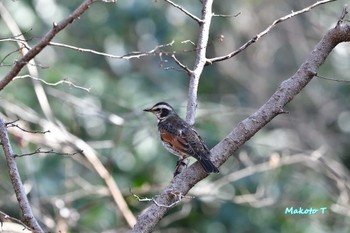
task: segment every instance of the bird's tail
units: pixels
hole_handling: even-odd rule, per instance
[[[219,171],[217,167],[212,163],[209,157],[201,157],[203,158],[199,159],[198,160],[204,169],[207,173],[219,173]]]

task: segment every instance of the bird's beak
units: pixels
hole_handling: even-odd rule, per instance
[[[142,111],[151,112],[153,111],[150,109],[145,109]]]

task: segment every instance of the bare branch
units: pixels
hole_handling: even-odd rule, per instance
[[[39,134],[45,134],[50,132],[50,130],[42,131],[35,131],[27,130],[23,128],[16,124],[13,123],[18,121],[18,119],[14,121],[13,122],[9,122],[5,123],[6,127],[15,127],[23,131],[28,133]]]
[[[216,62],[226,60],[231,58],[238,54],[244,50],[252,44],[256,42],[261,38],[267,34],[278,24],[291,18],[301,14],[307,12],[316,7],[324,4],[332,2],[337,0],[323,0],[315,3],[301,10],[292,13],[282,17],[276,20],[269,26],[263,31],[258,34],[241,46],[241,47],[234,51],[229,54],[219,57],[218,57],[207,59],[206,65],[210,65]]]
[[[162,48],[174,45],[174,41],[170,41],[172,42],[165,44],[156,46],[155,48],[149,51],[143,52],[133,52],[128,54],[122,55],[114,55],[102,52],[94,51],[96,50],[82,48],[55,42],[50,42],[49,45],[54,46],[71,49],[74,50],[81,52],[85,52],[110,58],[115,59],[125,59],[127,60],[136,58],[137,59],[141,58],[142,57],[156,54],[159,50],[161,48]],[[161,53],[163,52],[158,52]]]
[[[16,61],[14,66],[0,82],[0,90],[1,90],[10,83],[13,79],[27,63],[43,50],[58,33],[63,29],[73,22],[83,14],[95,1],[93,0],[86,0],[71,14],[67,18],[63,20],[59,23],[54,25],[48,33],[44,36],[42,40],[41,40],[20,59]]]
[[[22,57],[26,55],[30,49],[31,49],[26,40],[23,33],[21,31],[15,20],[2,3],[0,3],[0,13],[3,20],[11,32],[14,38],[16,38],[18,46],[20,49],[20,53]],[[53,114],[48,101],[47,97],[43,88],[41,84],[37,82],[32,81],[33,87],[41,108],[43,111],[46,117],[52,119]],[[23,66],[26,65],[30,75],[38,77],[39,76],[37,66],[34,59],[30,59],[27,61],[23,61]],[[16,64],[16,60],[14,64]]]
[[[10,177],[16,196],[17,200],[22,211],[22,215],[25,222],[32,230],[34,232],[44,232],[38,223],[33,214],[20,176],[17,166],[16,162],[9,139],[5,123],[1,117],[0,119],[0,138],[3,149],[9,169],[9,173]]]
[[[0,212],[0,219],[1,229],[3,225],[3,223],[5,220],[9,220],[18,224],[22,225],[25,228],[23,229],[27,229],[29,230],[31,229],[27,226],[21,221],[13,217],[12,217],[1,211]]]
[[[206,55],[206,48],[208,43],[209,37],[210,28],[212,16],[212,8],[213,0],[202,0],[202,18],[203,22],[200,25],[198,38],[197,42],[196,53],[196,59],[194,65],[193,72],[191,73],[189,85],[188,97],[188,101],[186,115],[186,121],[191,125],[195,124],[195,119],[197,103],[198,86],[200,77],[207,60]]]
[[[347,5],[345,5],[343,9],[342,13],[337,23],[337,25],[339,25],[343,23],[344,21],[345,16],[348,14]]]
[[[192,71],[186,66],[179,61],[173,53],[172,57],[175,62],[189,75],[193,74],[192,73]]]
[[[59,23],[58,24],[54,23],[52,27],[49,31],[39,42],[23,55],[23,57],[15,62],[14,66],[0,82],[0,91],[4,88],[15,78],[25,65],[44,49],[57,34],[79,17],[96,1],[94,0],[86,0],[70,15]],[[121,212],[130,226],[135,224],[136,220],[132,213],[129,209],[117,185],[110,174],[97,157],[96,152],[91,149],[86,143],[70,134],[69,138],[61,139],[71,143],[83,150],[86,157],[100,176],[102,177],[110,191]],[[8,167],[15,167],[15,172],[10,172],[12,182],[14,186],[22,211],[25,220],[32,229],[36,232],[43,232],[42,230],[34,218],[25,195],[24,189],[20,180],[18,172],[13,154],[11,149],[10,153],[5,152],[11,163]],[[67,132],[62,130],[62,128],[56,127],[55,129],[62,136],[64,135],[68,137]],[[8,139],[7,137],[7,141],[1,139],[4,149],[7,149]],[[0,129],[0,137],[7,130],[5,129],[4,131]],[[47,122],[49,126],[53,122]],[[56,146],[59,146],[59,139]],[[25,204],[21,203],[25,202]]]
[[[6,109],[9,112],[16,115],[21,115],[23,120],[24,120],[47,127],[48,126],[54,134],[49,135],[51,136],[33,134],[29,137],[24,138],[24,139],[36,144],[44,144],[47,148],[51,148],[56,151],[60,151],[64,148],[69,148],[72,150],[82,154],[84,158],[88,161],[89,167],[96,171],[97,175],[102,179],[120,212],[123,216],[130,227],[134,226],[136,222],[136,218],[135,217],[129,208],[119,188],[112,175],[101,161],[98,154],[91,146],[81,139],[67,131],[62,125],[58,125],[46,119],[39,117],[36,112],[28,107],[23,108],[19,107],[14,107],[12,103],[2,100],[2,107]],[[18,134],[18,130],[11,132],[16,135],[23,136]]]
[[[337,79],[329,78],[316,74],[315,77],[320,78],[326,80],[338,82],[345,83],[350,83],[350,80],[341,80]]]
[[[67,153],[57,152],[52,149],[50,150],[48,150],[44,151],[40,149],[42,148],[38,148],[33,152],[21,154],[14,154],[15,159],[16,158],[19,157],[32,156],[30,155],[41,154],[54,154],[58,155],[73,156],[77,154],[83,153],[83,150],[79,150],[75,152],[71,153]]]
[[[315,157],[316,154],[320,154],[321,157],[325,152],[325,148],[321,148],[314,153],[310,155],[302,154],[298,154],[290,156],[282,157],[278,155],[278,159],[275,155],[270,161],[252,165],[238,171],[235,171],[230,174],[219,179],[207,187],[210,192],[214,193],[218,191],[222,187],[228,184],[249,176],[253,174],[265,172],[272,169],[283,166],[299,163],[305,164],[308,162],[314,162],[318,161],[320,157]]]
[[[25,75],[21,76],[15,76],[13,80],[19,79],[30,78],[34,80],[40,81],[49,86],[56,86],[62,84],[67,84],[76,88],[79,89],[89,92],[91,89],[92,88],[88,88],[82,87],[73,83],[73,82],[66,80],[66,79],[58,81],[54,83],[50,83],[42,79],[34,77],[30,75]]]
[[[213,16],[216,17],[225,17],[223,18],[235,17],[239,16],[241,13],[242,12],[238,12],[238,13],[230,15],[221,14],[217,14],[213,13]]]
[[[350,25],[340,24],[326,33],[294,75],[288,79],[282,82],[276,91],[267,102],[254,113],[244,120],[239,123],[226,137],[211,150],[212,159],[216,166],[223,164],[234,152],[270,121],[281,113],[281,109],[287,104],[309,83],[316,73],[317,69],[322,65],[335,46],[342,42],[350,41]],[[197,161],[191,166],[180,174],[174,177],[170,183],[156,199],[157,203],[162,203],[165,205],[169,205],[175,201],[166,194],[174,190],[185,196],[190,189],[203,179],[209,175],[199,169],[200,165]],[[146,211],[139,215],[137,223],[133,229],[133,232],[151,232],[169,209],[152,204]]]
[[[191,18],[200,24],[203,23],[203,20],[197,17],[191,13],[181,6],[175,3],[170,0],[165,0],[163,1],[167,2],[174,7],[177,8]]]
[[[196,46],[196,45],[193,41],[189,40],[180,41],[182,42],[180,43],[185,44],[189,43],[194,46]]]
[[[9,53],[5,56],[3,58],[0,62],[0,66],[4,66],[3,63],[8,57],[15,53],[20,52],[18,51],[22,48],[19,48]]]
[[[22,33],[22,32],[18,34],[12,35],[14,36],[4,38],[0,38],[0,42],[13,41],[17,42],[20,41],[24,41],[21,38],[26,34],[31,31],[33,30],[31,29],[30,29],[26,31]],[[25,40],[26,42],[29,40]]]
[[[186,195],[188,196],[182,195],[183,194],[176,192],[172,192],[168,194],[171,195],[177,198],[177,200],[172,203],[168,205],[161,204],[157,202],[155,198],[149,198],[141,197],[132,192],[130,188],[129,192],[139,201],[142,202],[153,202],[156,206],[161,207],[167,208],[171,208],[182,201],[184,197],[185,198],[190,198],[192,199],[196,197],[192,196]]]

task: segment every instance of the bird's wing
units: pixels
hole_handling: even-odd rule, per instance
[[[171,149],[167,148],[173,153],[177,154],[183,157],[191,156],[198,160],[201,164],[206,172],[209,173],[215,172],[214,173],[220,172],[210,160],[209,155],[210,157],[210,152],[203,142],[202,138],[200,136],[192,127],[188,126],[182,127],[182,129],[177,128],[167,124],[167,127],[162,127],[159,129],[161,138],[162,138],[163,142],[169,145]]]
[[[162,137],[163,142],[168,144],[173,148],[178,148],[176,149],[180,154],[192,155],[190,146],[189,145],[181,130],[177,130],[176,128],[172,127],[168,127],[159,129],[161,139]]]
[[[188,139],[187,141],[192,151],[192,156],[196,158],[202,166],[207,173],[218,173],[219,171],[215,165],[211,162],[210,157],[210,152],[208,148],[207,148],[199,134],[192,128],[188,128],[187,131],[184,131],[184,134],[187,134],[186,138]]]
[[[174,127],[171,125],[167,125],[167,127],[163,127],[160,131],[161,136],[164,142],[169,144],[178,149],[178,151],[189,156],[192,156],[199,160],[203,155],[206,155],[210,153],[206,146],[204,145],[203,141],[199,135],[192,127],[188,126],[181,127],[181,129],[178,127]]]
[[[185,129],[183,132],[184,137],[187,138],[187,143],[188,143],[192,153],[191,155],[197,159],[201,159],[204,156],[208,156],[210,153],[209,149],[207,148],[199,134],[198,134],[196,130],[191,127]]]

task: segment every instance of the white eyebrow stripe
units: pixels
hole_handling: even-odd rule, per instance
[[[163,105],[158,105],[153,107],[152,109],[159,109],[157,108],[161,109],[164,108],[165,109],[172,110],[172,108],[167,105],[161,104]]]

